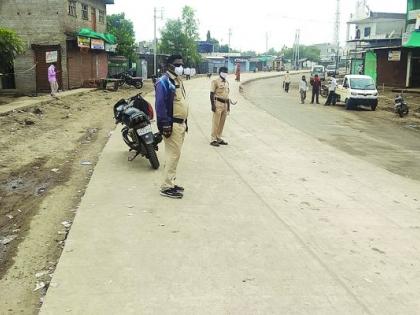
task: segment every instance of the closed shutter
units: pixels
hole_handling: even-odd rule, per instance
[[[103,53],[98,54],[99,62],[99,68],[98,75],[98,79],[103,79],[107,77],[108,73],[108,57],[107,53],[103,52]]]
[[[73,49],[68,51],[68,67],[69,85],[69,89],[79,88],[82,86],[83,80],[82,82],[81,71],[81,58],[80,51],[76,49]]]

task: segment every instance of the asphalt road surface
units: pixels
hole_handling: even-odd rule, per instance
[[[418,126],[407,123],[388,112],[378,110],[374,112],[364,108],[354,111],[345,111],[343,103],[328,107],[323,105],[326,99],[320,97],[321,105],[309,105],[311,94],[309,90],[306,104],[300,104],[298,93],[298,75],[293,78],[291,91],[287,95],[282,89],[282,78],[278,78],[256,81],[246,85],[244,89],[246,97],[255,105],[284,122],[297,129],[341,150],[379,166],[396,174],[420,181],[420,130]]]

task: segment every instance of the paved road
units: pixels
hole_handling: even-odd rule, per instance
[[[420,125],[417,129],[395,116],[395,122],[389,122],[390,113],[378,111],[374,112],[368,110],[346,111],[342,105],[332,107],[308,105],[301,105],[298,100],[297,89],[297,76],[295,76],[291,93],[287,94],[282,91],[281,86],[282,80],[278,78],[255,82],[245,87],[246,97],[259,107],[289,125],[302,131],[320,141],[326,143],[352,155],[380,166],[394,173],[420,181]],[[325,103],[325,99],[321,97],[321,104]],[[385,120],[384,116],[388,116]]]
[[[162,174],[151,170],[144,158],[128,164],[126,150],[118,132],[112,136],[101,157],[81,204],[40,314],[335,314],[417,314],[420,307],[420,253],[419,249],[420,213],[420,183],[392,173],[328,145],[268,114],[241,97],[237,83],[231,82],[232,94],[239,102],[230,115],[225,136],[230,143],[227,147],[216,148],[209,146],[211,116],[208,98],[210,81],[204,78],[187,82],[186,86],[191,102],[190,130],[179,168],[178,181],[187,188],[184,200],[177,201],[165,199],[157,194]]]

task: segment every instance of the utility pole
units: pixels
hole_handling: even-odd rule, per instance
[[[154,8],[154,76],[157,76],[157,33],[157,14],[159,13],[161,14],[160,18],[162,21],[163,17],[164,8],[163,10],[163,8],[159,9],[158,10],[155,6]]]
[[[228,53],[230,53],[231,46],[231,42],[232,30],[233,29],[229,28],[228,39],[229,37],[228,42]]]
[[[268,43],[269,37],[268,32],[266,32],[266,53],[267,53],[269,48],[268,47]]]
[[[338,74],[339,66],[339,62],[340,42],[340,19],[341,15],[340,8],[340,0],[335,0],[337,1],[336,14],[335,28],[334,39],[334,43],[336,47],[336,74]]]
[[[293,66],[295,70],[297,70],[299,69],[300,51],[300,30],[298,29],[295,34],[294,50],[293,51]]]

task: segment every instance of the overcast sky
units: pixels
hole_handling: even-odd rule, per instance
[[[195,9],[200,25],[200,36],[204,40],[209,29],[212,36],[224,44],[228,43],[228,28],[232,29],[231,47],[243,50],[253,50],[264,53],[266,45],[266,35],[268,31],[269,41],[269,46],[280,50],[283,45],[292,46],[294,41],[296,28],[301,30],[301,44],[310,44],[326,42],[331,42],[333,38],[336,6],[336,0],[282,0],[237,1],[221,0],[198,1],[184,0],[156,0],[152,1],[132,0],[115,0],[115,5],[108,5],[108,14],[125,12],[127,18],[131,19],[134,23],[137,41],[153,39],[153,7],[164,8],[164,20],[158,20],[158,30],[163,27],[165,20],[180,17],[183,5],[189,5]],[[370,0],[368,3],[372,11],[405,13],[406,9],[406,0]],[[340,40],[345,42],[346,30],[345,22],[354,11],[356,0],[341,0],[341,12],[342,20]]]

